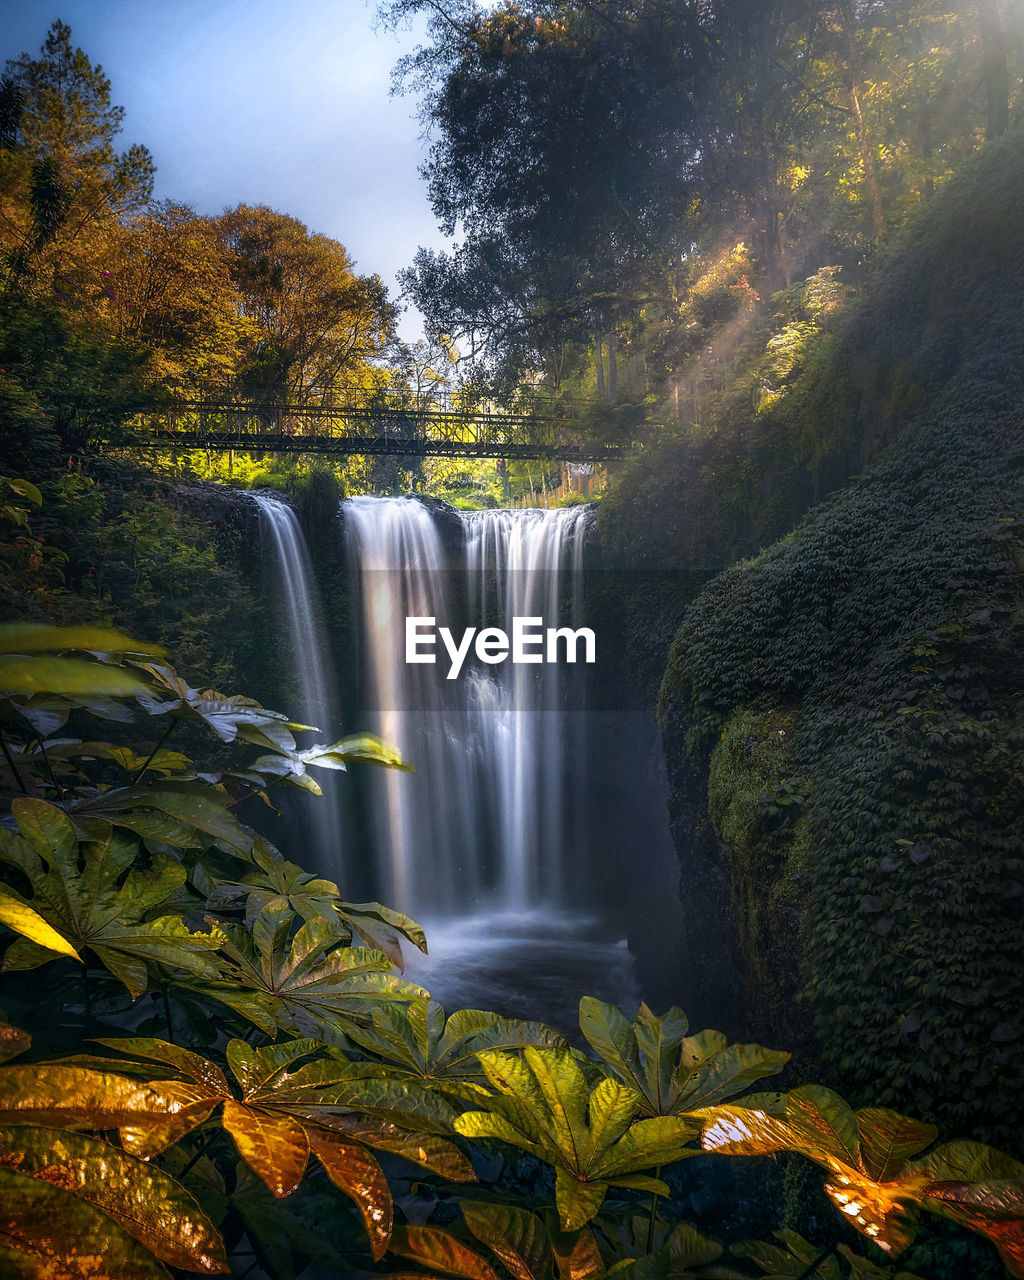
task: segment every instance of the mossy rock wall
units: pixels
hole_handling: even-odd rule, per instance
[[[827,359],[845,395],[855,380],[865,394],[843,402],[837,428],[847,439],[895,439],[863,475],[809,515],[793,534],[719,575],[694,602],[675,641],[662,689],[662,721],[676,795],[703,793],[694,810],[710,829],[728,888],[711,880],[704,905],[719,903],[719,919],[699,925],[709,945],[716,929],[737,947],[746,1015],[759,1035],[795,1038],[809,1070],[819,1050],[831,1081],[863,1103],[871,1100],[937,1120],[945,1129],[1019,1148],[1024,1059],[1024,754],[1024,366],[1024,228],[1019,209],[1024,157],[1020,132],[984,152],[889,251],[889,268],[858,306]],[[877,418],[883,385],[907,389],[884,423]],[[707,952],[685,960],[721,984],[719,957]],[[805,406],[827,403],[827,384],[805,386]]]

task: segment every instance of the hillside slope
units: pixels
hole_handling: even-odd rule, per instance
[[[842,329],[794,385],[778,413],[792,441],[830,438],[846,462],[889,440],[863,474],[807,516],[794,533],[716,577],[692,604],[674,643],[661,694],[661,718],[676,795],[675,821],[683,853],[684,889],[707,910],[694,912],[688,956],[697,998],[719,996],[742,973],[746,1018],[758,1033],[802,1041],[804,1060],[819,1050],[834,1082],[855,1095],[936,1119],[946,1128],[1020,1147],[1019,1099],[1024,1085],[1024,753],[1024,360],[1024,225],[1018,201],[1024,186],[1024,138],[1019,130],[982,152],[892,245]]]

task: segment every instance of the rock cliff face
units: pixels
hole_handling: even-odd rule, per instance
[[[687,724],[681,708],[673,704],[664,714],[661,727],[668,775],[668,810],[670,831],[676,847],[680,868],[679,891],[682,908],[679,983],[684,1007],[693,1027],[715,1027],[736,1038],[746,1035],[745,983],[733,902],[728,850],[717,835],[709,815],[707,770],[689,758],[685,748]]]

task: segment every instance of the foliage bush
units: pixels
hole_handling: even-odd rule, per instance
[[[709,576],[788,533],[810,508],[862,470],[879,450],[937,404],[947,389],[963,378],[1012,387],[1017,379],[1010,353],[1020,344],[1023,272],[1018,193],[1024,183],[1024,130],[1020,126],[980,152],[919,211],[904,231],[890,239],[853,283],[829,266],[773,296],[769,306],[748,311],[746,324],[693,399],[669,400],[660,410],[664,428],[622,474],[598,514],[605,554],[626,567],[682,571]]]
[[[663,717],[682,716],[693,760],[710,760],[712,813],[729,850],[737,900],[769,902],[800,919],[801,949],[793,953],[790,927],[759,935],[747,955],[805,988],[827,1059],[848,1088],[1008,1142],[1019,1143],[1020,1039],[1024,974],[1018,956],[1022,802],[1019,645],[1024,587],[1020,471],[1006,465],[1020,450],[1019,424],[1002,387],[970,382],[947,400],[940,414],[914,428],[871,473],[810,517],[793,536],[717,578],[692,606],[676,641],[663,689]],[[770,771],[761,746],[736,747],[736,737],[778,705],[796,711],[795,724]]]
[[[677,794],[704,791],[732,880],[731,919],[717,922],[740,936],[746,1004],[758,1034],[795,1037],[809,1055],[823,1048],[833,1080],[862,1098],[878,1097],[1020,1147],[1021,971],[1013,938],[1019,927],[1020,736],[1019,647],[1022,377],[1016,353],[1024,339],[1024,254],[1018,198],[1024,179],[1024,134],[1019,127],[977,155],[878,253],[852,302],[843,297],[842,277],[826,271],[773,297],[770,324],[752,320],[739,361],[716,386],[701,423],[673,426],[604,500],[597,521],[606,558],[623,566],[664,564],[682,572],[644,612],[655,621],[691,605],[665,670],[661,707]],[[762,728],[769,712],[795,718],[780,751],[766,752]],[[851,479],[861,477],[790,531],[800,514]],[[657,650],[634,643],[631,662],[656,663]],[[697,970],[720,963],[713,954],[697,955]]]

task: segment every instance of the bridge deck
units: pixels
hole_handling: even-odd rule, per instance
[[[605,461],[625,456],[631,445],[601,445],[586,440],[578,426],[578,417],[531,414],[485,409],[468,410],[451,406],[403,407],[363,403],[329,407],[195,403],[142,412],[134,419],[140,445],[156,448],[201,448],[268,453],[313,452],[330,455],[364,455],[520,458],[550,458],[568,461]]]

